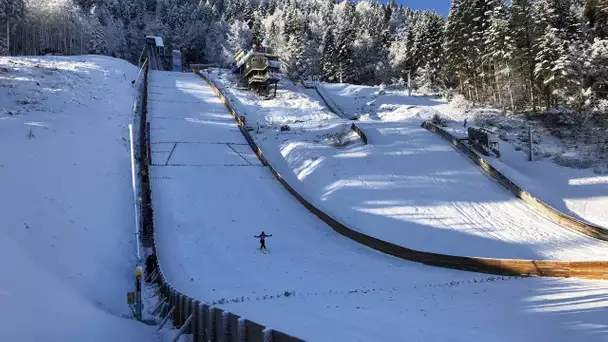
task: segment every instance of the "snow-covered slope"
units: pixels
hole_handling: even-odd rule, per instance
[[[606,313],[606,282],[533,278],[529,279],[512,279],[423,266],[388,256],[360,245],[336,233],[299,204],[255,158],[233,120],[204,81],[193,75],[155,72],[151,76],[149,111],[151,123],[153,166],[151,170],[158,256],[168,280],[182,292],[278,330],[312,341],[398,341],[405,337],[414,341],[444,340],[457,341],[531,341],[542,339],[565,341],[581,339],[601,340],[600,332],[607,328],[602,316]],[[288,126],[317,115],[316,108],[307,113],[305,95],[297,93],[288,97],[301,99],[302,106],[272,116],[261,122],[265,126],[274,119],[281,118],[273,127]],[[257,251],[258,241],[252,236],[263,231],[274,236],[267,239],[268,254]],[[255,125],[252,111],[256,109],[252,94],[248,119]],[[271,102],[263,100],[261,111],[272,111]],[[329,117],[324,123],[310,121],[297,124],[323,125],[334,119]]]
[[[0,341],[152,341],[158,338],[153,329],[133,320],[126,302],[126,293],[133,290],[136,257],[130,172],[128,124],[132,118],[132,108],[137,92],[130,84],[138,69],[124,61],[104,57],[82,56],[78,57],[0,58],[0,270]]]
[[[559,165],[546,158],[536,156],[534,161],[530,162],[528,158],[528,153],[525,149],[521,149],[508,142],[500,141],[500,147],[501,155],[500,159],[489,157],[485,158],[489,163],[519,185],[540,199],[561,211],[575,217],[608,228],[608,212],[606,208],[608,204],[608,176],[596,173],[590,168],[584,169],[572,168]],[[446,130],[459,137],[466,137],[466,130],[460,122],[449,122]]]
[[[608,227],[608,217],[605,209],[608,204],[608,176],[601,174],[601,167],[584,169],[561,166],[546,157],[555,155],[564,159],[576,152],[554,137],[535,132],[534,136],[535,162],[527,162],[527,143],[521,141],[521,131],[527,132],[528,123],[521,116],[517,117],[512,116],[506,117],[497,110],[485,108],[470,108],[471,104],[467,102],[460,96],[450,103],[435,97],[417,96],[407,96],[407,91],[392,90],[379,87],[373,87],[344,84],[324,84],[337,102],[351,112],[360,114],[362,120],[376,122],[376,120],[397,122],[411,119],[430,120],[435,113],[451,121],[448,129],[459,136],[466,137],[466,130],[463,126],[463,120],[468,119],[469,127],[477,121],[494,123],[508,139],[500,142],[502,159],[488,158],[489,162],[536,197],[564,212],[590,222]],[[547,131],[533,122],[532,125],[542,132]],[[588,149],[581,148],[578,154],[586,154]],[[573,161],[584,159],[584,156],[576,156]]]
[[[345,111],[355,116],[359,116],[363,120],[368,120],[397,121],[412,118],[419,118],[432,117],[432,115],[441,111],[449,104],[435,96],[407,96],[407,90],[392,89],[376,86],[364,86],[340,83],[323,83],[324,87],[338,105]]]
[[[338,147],[328,138],[345,130],[345,124],[337,120],[331,124],[304,120],[294,120],[290,131],[281,131],[275,125],[256,130],[256,138],[266,156],[288,182],[311,201],[351,228],[380,239],[414,249],[447,254],[511,259],[608,260],[607,243],[568,230],[541,217],[484,174],[472,163],[440,138],[420,127],[420,120],[413,119],[394,122],[371,120],[359,122],[370,141],[370,145],[354,144]],[[251,112],[259,101],[253,94],[230,90],[238,108],[252,127],[263,113]],[[281,112],[282,105],[278,104],[274,108],[267,108],[266,112]],[[226,84],[225,78],[212,76]],[[306,105],[299,109],[306,113]]]

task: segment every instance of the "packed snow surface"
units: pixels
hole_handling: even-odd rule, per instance
[[[348,124],[335,118],[333,122],[315,122],[311,119],[301,124],[294,119],[290,130],[277,130],[276,126],[268,125],[255,131],[255,136],[266,156],[288,182],[309,200],[346,225],[368,235],[413,249],[455,255],[513,259],[608,260],[607,243],[569,230],[549,221],[527,207],[501,186],[481,172],[479,168],[438,136],[420,127],[421,120],[413,119],[390,122],[378,120],[367,120],[359,123],[371,143],[367,146],[359,142],[337,147],[327,141],[330,136],[343,133]],[[255,103],[266,103],[250,93],[232,90],[233,101],[251,127],[262,120],[266,113],[280,112],[282,97],[275,99],[276,106],[256,111]],[[291,110],[306,113],[310,108],[302,106]],[[213,75],[218,81],[226,83],[226,79]]]
[[[487,161],[536,197],[565,213],[608,228],[608,176],[602,173],[600,168],[580,168],[586,164],[594,165],[587,159],[595,157],[593,148],[602,147],[591,142],[583,146],[571,139],[560,140],[553,136],[540,123],[527,121],[523,115],[513,116],[499,110],[481,107],[474,107],[461,96],[457,96],[449,103],[435,96],[407,96],[407,91],[383,88],[345,84],[325,84],[325,88],[346,111],[360,116],[363,121],[372,119],[395,122],[413,119],[422,120],[430,120],[436,113],[448,121],[448,129],[458,136],[466,137],[465,119],[469,126],[480,125],[497,129],[501,137],[500,145],[501,159],[487,158]],[[528,162],[528,142],[527,132],[530,125],[534,126],[533,138],[534,162]],[[579,168],[562,166],[567,160]],[[572,134],[568,128],[563,128],[565,135]],[[557,159],[560,165],[550,159]]]
[[[501,158],[489,157],[485,158],[489,163],[508,177],[517,184],[553,207],[576,218],[608,228],[608,176],[596,173],[590,168],[585,169],[573,168],[561,166],[542,156],[535,155],[533,161],[529,161],[529,150],[505,141],[500,141]],[[466,130],[461,122],[451,121],[445,129],[455,136],[460,137],[466,137]]]
[[[555,341],[584,340],[601,340],[608,327],[605,322],[607,285],[601,281],[505,278],[430,267],[404,261],[372,250],[336,233],[297,202],[254,156],[234,121],[205,82],[196,75],[154,72],[150,76],[149,114],[151,123],[153,166],[151,170],[157,249],[162,268],[169,282],[186,294],[267,326],[312,341],[343,341],[402,340],[404,335],[414,341],[442,340],[461,341],[529,341],[544,339]],[[300,114],[330,119],[331,114],[320,108],[318,113],[304,114],[308,96],[302,93],[290,94],[290,101],[296,99],[302,104],[260,122],[260,131],[267,131],[266,125],[273,121],[277,130],[299,119]],[[268,253],[259,252],[256,237],[261,231],[274,236],[267,238]],[[271,111],[273,101],[259,102],[259,111]],[[309,104],[316,106],[316,99],[310,97]],[[338,134],[326,138],[334,143]],[[252,118],[252,130],[258,130]],[[347,144],[357,144],[346,137]],[[256,107],[252,99],[249,110]],[[346,203],[342,212],[350,210]],[[260,142],[266,137],[258,135]]]
[[[133,290],[136,256],[128,132],[136,90],[130,84],[138,69],[124,61],[104,57],[82,56],[74,57],[0,58],[0,190],[0,321],[0,341],[154,341],[159,339],[153,328],[132,320],[125,293]]]

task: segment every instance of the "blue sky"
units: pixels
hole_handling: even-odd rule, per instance
[[[424,10],[428,9],[435,10],[439,14],[444,16],[447,18],[451,4],[451,0],[397,0],[397,3],[405,5],[410,8],[420,10]]]

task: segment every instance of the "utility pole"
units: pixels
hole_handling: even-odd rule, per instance
[[[10,16],[8,16],[7,17],[6,35],[7,37],[7,55],[10,56]]]
[[[533,161],[533,148],[532,133],[532,129],[530,125],[529,128],[528,132],[529,144],[529,161]]]
[[[411,70],[407,70],[408,74],[408,96],[412,96],[412,92],[411,75]]]

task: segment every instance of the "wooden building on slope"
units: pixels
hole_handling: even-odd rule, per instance
[[[276,88],[280,78],[280,67],[279,56],[275,54],[272,48],[258,45],[252,47],[248,52],[240,49],[235,53],[235,61],[232,72],[239,73],[242,82],[246,82],[247,86],[261,94],[268,94],[274,84],[274,94],[276,97]]]

